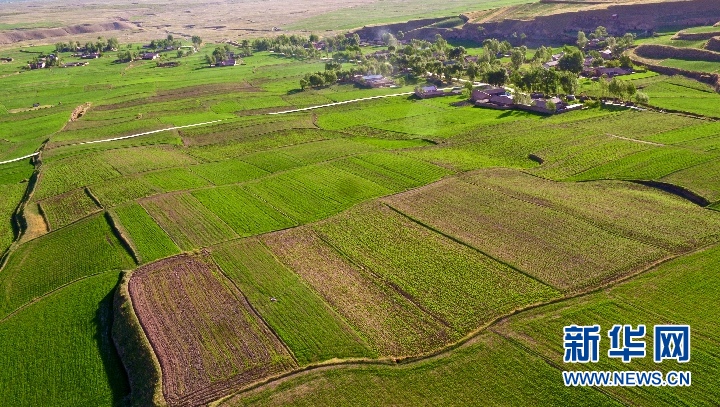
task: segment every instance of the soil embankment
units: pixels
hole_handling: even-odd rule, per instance
[[[697,61],[720,62],[720,52],[716,52],[707,50],[692,48],[683,48],[661,45],[646,44],[636,47],[634,51],[635,54],[641,57],[653,59],[677,59]]]
[[[130,30],[137,29],[137,26],[126,22],[116,21],[114,22],[95,24],[86,24],[54,28],[11,30],[0,32],[0,44],[10,44],[25,41],[31,41],[85,34],[102,33],[100,32]]]
[[[521,34],[526,34],[525,43],[529,45],[538,44],[552,44],[571,43],[576,40],[578,31],[592,32],[598,26],[604,26],[612,35],[621,35],[627,32],[632,32],[641,35],[649,35],[661,28],[668,27],[688,27],[715,24],[720,18],[720,3],[716,0],[692,0],[655,3],[617,5],[574,12],[568,12],[542,16],[524,20],[516,19],[506,19],[499,21],[487,21],[480,23],[469,22],[460,28],[437,28],[429,27],[429,23],[414,29],[396,28],[398,24],[363,28],[356,31],[364,39],[379,39],[382,32],[390,32],[394,34],[399,30],[405,31],[405,39],[415,38],[429,40],[440,34],[446,39],[478,41],[491,38],[514,40]]]
[[[709,39],[705,46],[705,49],[711,51],[720,52],[720,36],[719,36]]]

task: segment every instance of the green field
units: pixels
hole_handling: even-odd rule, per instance
[[[234,67],[209,68],[204,58],[218,47],[207,38],[200,51],[184,58],[166,52],[161,59],[180,63],[176,68],[159,68],[154,61],[117,62],[114,50],[82,67],[17,71],[31,58],[54,49],[50,44],[6,51],[17,61],[0,65],[0,161],[40,151],[38,158],[0,165],[0,358],[0,405],[125,405],[134,370],[126,377],[107,333],[112,322],[111,298],[121,270],[129,270],[125,286],[136,307],[126,302],[122,321],[132,309],[144,324],[124,336],[149,340],[163,371],[162,390],[170,405],[221,403],[232,405],[718,405],[720,396],[713,380],[719,375],[716,316],[720,230],[720,95],[705,83],[643,70],[624,78],[649,96],[648,110],[588,104],[581,110],[551,116],[460,105],[465,96],[425,99],[403,94],[286,114],[268,113],[410,91],[425,82],[396,62],[395,77],[404,75],[402,86],[380,89],[360,88],[349,81],[302,90],[300,79],[326,68],[326,60],[258,50]],[[562,383],[562,327],[574,323],[662,323],[692,323],[694,352],[689,367],[696,379],[691,389],[566,388]],[[578,5],[505,0],[438,2],[387,0],[329,12],[319,11],[289,27],[327,34],[321,30],[435,16],[434,30],[462,25],[460,13],[479,9],[470,19],[523,17],[573,8]],[[388,66],[342,60],[341,69],[351,75],[377,72]],[[699,42],[675,40],[663,34],[637,42],[698,48]],[[701,61],[665,60],[664,65],[713,72],[718,68]],[[600,85],[583,79],[576,95],[601,96]],[[481,44],[459,41],[472,56],[485,52]],[[595,367],[607,370],[628,370],[607,359]],[[417,47],[414,56],[431,57],[438,49]],[[366,56],[388,48],[374,45],[357,51]],[[350,53],[323,52],[321,57],[357,58]],[[626,367],[649,370],[657,368],[647,360]],[[72,111],[86,105],[83,117],[68,121]],[[691,200],[672,184],[707,199]],[[136,136],[141,133],[194,124],[200,125]],[[122,44],[121,50],[142,50],[141,44]],[[684,368],[668,362],[657,369]],[[63,52],[65,63],[79,59]],[[288,31],[283,41],[298,42]]]
[[[471,405],[481,398],[487,404],[510,405],[538,405],[565,406],[570,398],[575,405],[621,405],[625,404],[654,405],[715,405],[720,398],[714,381],[718,371],[718,344],[712,338],[718,334],[717,325],[707,317],[718,300],[718,274],[707,272],[718,267],[720,251],[715,247],[664,264],[642,276],[613,288],[576,299],[540,308],[511,317],[507,322],[499,324],[462,347],[441,357],[397,367],[355,365],[332,371],[312,373],[227,400],[225,405],[302,405],[331,403],[335,405],[352,405],[367,403],[395,405],[414,405],[429,402],[439,405]],[[562,364],[562,334],[564,325],[598,323],[605,331],[615,324],[680,324],[687,323],[692,325],[693,344],[691,361],[683,366],[669,360],[657,365],[647,358],[625,364],[620,361],[601,357],[602,362],[586,370],[661,370],[690,370],[693,374],[692,387],[681,388],[661,387],[605,387],[602,392],[591,388],[566,387],[562,385],[560,370],[572,370]],[[497,380],[499,376],[513,380]],[[436,379],[428,382],[428,375]]]
[[[392,287],[408,296],[429,314],[463,334],[467,333],[498,316],[527,305],[557,297],[559,293],[554,289],[472,249],[416,224],[381,203],[358,207],[321,223],[314,229],[346,257],[368,269]],[[507,297],[502,299],[496,296],[497,291],[507,293]]]
[[[112,214],[117,217],[121,227],[131,240],[133,249],[141,262],[145,263],[179,253],[180,251],[176,244],[169,237],[153,220],[143,207],[137,204],[130,204],[128,205],[119,207],[112,209]]]
[[[336,358],[373,357],[372,352],[354,330],[350,327],[294,274],[275,259],[270,251],[258,240],[244,240],[213,249],[213,256],[225,273],[240,289],[247,296],[248,300],[279,336],[289,347],[301,365]]]
[[[109,270],[120,270],[134,267],[131,258],[114,235],[103,217],[98,215],[25,243],[9,256],[8,261],[0,274],[0,287],[4,294],[0,303],[0,316],[4,317],[21,307],[74,281]]]
[[[105,272],[62,288],[6,319],[0,320],[0,341],[3,351],[0,355],[0,362],[7,368],[0,370],[0,397],[3,405],[26,406],[50,405],[61,406],[82,406],[115,405],[129,392],[127,378],[110,336],[112,316],[112,294],[118,281],[118,272]]]

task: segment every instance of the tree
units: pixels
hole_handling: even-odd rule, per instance
[[[318,87],[323,85],[324,83],[324,76],[319,73],[309,74],[309,82],[310,86],[314,87]]]
[[[598,82],[600,94],[601,98],[605,98],[608,94],[609,90],[609,84],[605,75],[604,75],[598,79]]]
[[[507,71],[503,66],[498,68],[494,69],[487,72],[487,79],[488,83],[497,86],[503,86],[507,82],[509,77]]]
[[[637,91],[639,92],[636,92],[634,98],[636,103],[645,104],[647,104],[649,101],[649,97],[646,93]]]
[[[557,109],[555,103],[550,100],[547,100],[546,103],[546,109],[552,112],[555,112]]]
[[[560,86],[565,94],[570,95],[574,95],[577,91],[579,85],[578,82],[578,77],[574,74],[569,72],[565,72],[561,74],[560,73],[559,78]]]
[[[588,40],[585,33],[583,31],[579,31],[578,33],[577,40],[577,44],[578,48],[583,49],[585,49],[588,43]]]
[[[605,27],[602,26],[598,26],[594,32],[595,33],[591,33],[591,38],[599,39],[601,40],[607,37],[608,33]]]
[[[405,35],[403,31],[398,31],[396,35],[397,38],[401,40],[404,39]]]
[[[309,37],[309,41],[312,42],[318,42],[319,40],[319,36],[317,34],[311,33]]]
[[[460,60],[465,56],[467,52],[465,48],[462,46],[458,46],[460,47],[456,47],[452,48],[448,54],[449,58],[455,60]]]
[[[632,82],[625,82],[624,87],[624,96],[626,96],[626,100],[630,100],[637,93],[637,89],[634,83]]]
[[[511,63],[514,69],[517,70],[519,69],[521,65],[525,62],[525,52],[521,49],[515,48],[511,53]]]
[[[625,91],[625,87],[624,83],[620,80],[616,78],[613,78],[608,85],[608,90],[611,95],[620,98],[624,95]]]
[[[105,50],[108,51],[114,51],[119,49],[120,47],[119,42],[117,38],[108,38]]]
[[[214,65],[216,62],[215,56],[206,54],[205,57],[206,63],[209,65]]]
[[[629,69],[632,68],[632,61],[629,56],[625,55],[621,55],[619,59],[620,66],[623,68]]]
[[[191,37],[191,40],[195,48],[195,49],[199,49],[202,43],[202,41],[201,37],[195,35]]]
[[[467,67],[466,70],[466,74],[470,80],[470,81],[474,81],[480,74],[480,72],[478,64],[473,62],[470,62]]]
[[[559,69],[566,71],[572,72],[578,75],[583,69],[584,63],[584,59],[583,52],[576,48],[565,47],[564,54],[560,59],[558,65]]]

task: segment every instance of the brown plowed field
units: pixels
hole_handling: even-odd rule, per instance
[[[294,368],[296,363],[281,342],[252,309],[241,292],[224,277],[209,257],[181,255],[140,267],[132,276],[129,283],[129,291],[139,320],[161,364],[164,397],[171,406],[183,406],[204,404],[258,380]]]

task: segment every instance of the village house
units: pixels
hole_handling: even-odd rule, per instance
[[[450,95],[450,93],[446,93],[433,85],[434,86],[418,86],[415,90],[415,95],[421,99],[425,99],[438,97]]]
[[[559,64],[559,60],[552,60],[554,61],[549,61],[543,64],[544,69],[557,68]]]
[[[90,64],[87,62],[70,62],[69,63],[65,63],[61,66],[64,68],[73,67],[86,66]]]
[[[154,60],[158,58],[159,56],[159,54],[154,52],[148,52],[150,53],[145,53],[141,54],[141,59],[144,60]]]
[[[237,60],[233,58],[229,58],[223,61],[219,61],[214,64],[215,67],[219,67],[236,66],[237,64]]]
[[[613,59],[613,54],[611,50],[610,49],[606,49],[604,50],[599,52],[602,58],[606,60],[610,60]]]
[[[97,52],[93,52],[91,53],[85,53],[80,55],[80,58],[83,59],[96,59],[100,57],[100,54]]]
[[[606,76],[610,78],[618,76],[628,75],[632,73],[632,70],[617,67],[611,68],[603,67],[599,67],[595,69],[595,76],[597,77]]]
[[[395,82],[391,79],[387,78],[382,75],[369,75],[361,76],[359,75],[354,77],[354,82],[360,86],[374,88],[383,88],[388,87],[395,86]]]
[[[487,86],[482,89],[476,89],[472,91],[470,100],[474,102],[481,101],[488,101],[494,96],[500,95],[504,95],[508,93],[506,89],[502,87]]]

